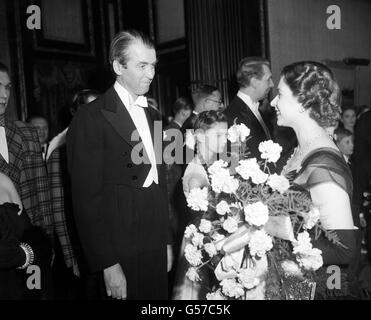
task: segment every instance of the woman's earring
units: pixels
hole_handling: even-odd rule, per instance
[[[299,109],[300,114],[301,113],[304,113],[305,111],[305,109],[303,107]]]

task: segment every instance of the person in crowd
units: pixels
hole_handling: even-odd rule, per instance
[[[162,165],[156,163],[156,156],[153,141],[154,116],[145,96],[155,75],[155,67],[157,60],[155,48],[150,39],[139,31],[132,30],[119,32],[111,42],[110,53],[110,60],[116,79],[115,85],[88,106],[82,106],[74,117],[67,133],[68,166],[71,178],[74,214],[81,242],[90,271],[100,273],[107,297],[119,299],[166,299],[168,294],[167,273],[172,267],[172,252],[165,176]]]
[[[183,151],[183,139],[182,126],[191,114],[193,107],[192,101],[186,97],[180,97],[175,102],[172,109],[174,116],[173,120],[164,130],[170,141],[166,141],[164,144],[164,158],[166,165],[167,187],[169,199],[169,204],[170,220],[172,227],[174,238],[178,238],[179,220],[179,216],[176,211],[177,201],[175,201],[175,190],[179,184],[182,173],[182,163],[178,162],[183,159],[182,153]],[[174,146],[169,152],[168,150],[168,145]]]
[[[67,163],[66,138],[68,126],[63,131],[56,136],[49,142],[46,156],[46,161],[53,202],[53,211],[55,223],[55,230],[58,240],[57,244],[55,272],[55,281],[56,291],[60,299],[69,299],[80,298],[93,299],[99,295],[94,289],[96,281],[94,276],[88,273],[85,260],[82,253],[80,241],[79,241],[73,216],[72,200],[70,176],[68,175]],[[76,92],[73,98],[69,111],[72,119],[81,105],[87,105],[99,96],[99,92],[94,89],[83,89]]]
[[[193,103],[188,97],[179,97],[175,102],[172,109],[174,117],[172,121],[165,128],[165,133],[166,137],[164,143],[164,151],[163,153],[166,166],[166,176],[168,196],[168,202],[170,221],[174,243],[174,256],[176,257],[178,254],[181,238],[185,227],[187,211],[186,202],[183,195],[181,182],[183,158],[183,145],[184,141],[183,137],[182,126],[190,115],[193,109]],[[169,275],[169,281],[170,293],[173,282],[176,266],[176,260],[174,266],[174,267]]]
[[[348,164],[351,169],[353,176],[353,183],[355,186],[356,182],[354,179],[354,168],[357,164],[352,162],[352,157],[354,149],[354,137],[351,131],[340,127],[337,127],[334,131],[334,139],[347,164]],[[356,235],[356,249],[354,253],[354,257],[349,265],[348,276],[349,274],[350,290],[350,295],[356,297],[356,298],[360,297],[359,281],[358,280],[361,262],[361,255],[362,235],[359,229]],[[353,196],[351,203],[352,212],[353,220],[355,226],[360,229],[361,227],[361,221],[360,208],[354,200]]]
[[[371,117],[371,111],[367,111],[360,116],[355,127],[354,138],[355,138],[353,160],[354,195],[353,196],[354,202],[357,204],[358,208],[362,208],[363,202],[364,194],[370,194],[371,190]],[[371,263],[371,216],[369,211],[365,210],[364,215],[366,222],[366,244],[369,262]]]
[[[221,93],[220,92],[217,87],[206,84],[201,85],[192,91],[192,98],[194,106],[194,109],[191,114],[185,122],[182,127],[182,129],[184,132],[189,129],[194,129],[194,125],[197,115],[202,112],[212,110],[220,110],[224,109],[224,105]]]
[[[34,126],[37,130],[38,135],[39,139],[42,149],[43,159],[46,160],[47,148],[48,150],[49,142],[49,125],[48,120],[44,117],[37,115],[35,115],[30,117],[27,121],[30,125]]]
[[[323,233],[316,239],[312,239],[313,247],[321,249],[324,266],[317,273],[325,272],[326,266],[333,265],[347,267],[354,257],[356,245],[356,229],[353,222],[351,206],[352,188],[352,175],[350,169],[336,145],[325,129],[334,126],[340,117],[340,90],[330,69],[320,63],[308,61],[304,61],[291,64],[283,68],[278,86],[278,94],[270,104],[276,109],[278,125],[292,127],[298,140],[298,145],[282,172],[300,189],[308,193],[312,200],[314,205],[319,208],[321,225],[328,231],[335,231],[343,246],[329,241]],[[325,291],[319,288],[326,288],[326,279],[318,284],[317,298],[327,298]]]
[[[43,159],[41,147],[37,133],[37,130],[33,127],[20,121],[15,121],[8,118],[5,113],[8,104],[11,91],[11,80],[7,66],[0,62],[0,167],[0,171],[7,175],[11,179],[19,193],[24,207],[31,220],[32,224],[42,227],[51,239],[53,238],[53,217],[51,207],[51,199],[47,173]]]
[[[347,106],[342,108],[342,113],[341,118],[339,123],[339,127],[344,128],[352,132],[353,134],[354,130],[354,127],[356,123],[357,117],[355,108],[351,106]]]
[[[42,281],[36,280],[32,282],[35,288],[27,288],[27,279],[33,272],[27,273],[28,267],[32,265],[33,269],[37,272],[41,273],[50,265],[52,257],[52,252],[50,240],[40,227],[32,226],[30,220],[23,207],[21,199],[11,179],[4,174],[0,172],[0,300],[10,300],[33,299],[37,296],[35,292],[39,291],[44,284]],[[40,268],[37,271],[36,267]]]
[[[371,107],[367,105],[361,105],[356,107],[357,113],[357,121],[361,116],[362,114],[367,112],[367,111],[371,110]]]
[[[227,118],[221,111],[210,110],[199,114],[194,125],[197,154],[188,165],[183,176],[183,190],[186,197],[192,189],[197,188],[209,187],[210,182],[204,165],[209,166],[214,162],[217,154],[223,151],[227,143],[227,137],[228,125]],[[203,280],[203,286],[199,283],[191,281],[186,275],[188,268],[188,264],[184,256],[184,250],[187,240],[183,237],[180,253],[175,284],[173,292],[173,300],[204,300],[208,291],[207,285],[209,277],[208,270],[202,269],[202,274],[200,276]],[[196,221],[200,217],[199,212],[191,214]]]
[[[346,162],[350,165],[351,161],[351,157],[353,153],[354,149],[354,140],[353,133],[347,129],[341,128],[336,128],[334,131],[334,138],[337,146],[340,151],[343,155]]]
[[[236,123],[244,123],[250,130],[250,135],[246,142],[248,151],[251,157],[254,157],[260,160],[260,153],[258,149],[260,142],[271,139],[271,135],[267,126],[263,119],[259,110],[259,102],[267,97],[273,86],[272,75],[269,61],[265,59],[257,57],[246,57],[240,61],[236,75],[237,81],[239,86],[239,90],[236,97],[232,101],[225,111],[228,121],[229,127]]]

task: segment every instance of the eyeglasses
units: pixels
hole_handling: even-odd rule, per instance
[[[222,105],[224,103],[222,99],[218,100],[213,99],[209,98],[205,99],[213,102],[219,105]]]

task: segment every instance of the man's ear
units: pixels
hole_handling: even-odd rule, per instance
[[[256,77],[252,77],[250,80],[250,86],[255,89],[257,87],[257,83],[258,79]]]
[[[122,74],[122,69],[123,67],[118,60],[114,60],[112,65],[113,67],[113,69],[115,73],[117,76],[121,76]]]

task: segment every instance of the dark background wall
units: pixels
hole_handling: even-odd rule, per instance
[[[105,91],[114,81],[108,62],[109,43],[115,33],[122,29],[135,28],[147,33],[155,41],[159,61],[154,82],[148,95],[156,98],[163,113],[170,116],[173,102],[181,95],[189,95],[190,89],[201,83],[210,83],[219,87],[227,103],[237,90],[234,75],[239,59],[250,55],[268,57],[271,61],[276,84],[281,66],[296,60],[307,59],[339,61],[348,56],[370,58],[370,22],[371,4],[370,0],[338,1],[338,5],[342,8],[343,30],[330,31],[325,27],[327,0],[232,0],[47,0],[0,0],[0,60],[10,65],[14,87],[13,94],[8,110],[10,116],[24,120],[32,114],[42,114],[50,120],[53,135],[68,125],[69,119],[66,115],[66,108],[71,104],[74,93],[81,88],[92,88]],[[371,78],[370,67],[353,67],[355,76],[350,75],[350,86],[354,87],[354,103],[371,105],[371,92],[368,88]],[[27,7],[33,4],[40,5],[42,12],[42,30],[30,30],[26,28]],[[341,76],[345,82],[349,80],[349,74]]]

